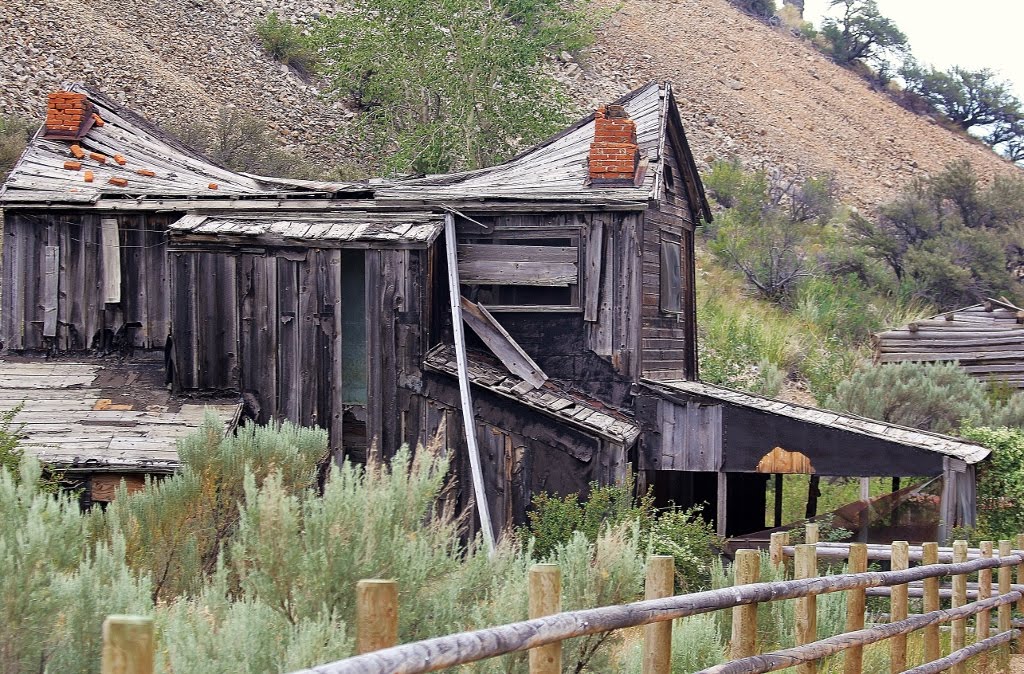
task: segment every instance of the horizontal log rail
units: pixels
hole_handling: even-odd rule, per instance
[[[1016,590],[1009,594],[992,598],[955,608],[910,617],[906,619],[853,632],[845,633],[821,640],[808,645],[732,661],[703,670],[698,674],[761,674],[788,668],[836,654],[854,646],[863,646],[922,629],[928,625],[944,623],[973,616],[983,611],[1020,600],[1024,594]]]
[[[556,614],[535,619],[430,639],[385,649],[304,670],[295,674],[421,674],[560,642],[567,639],[671,620],[751,604],[809,597],[835,592],[901,585],[949,575],[965,575],[984,569],[1000,568],[1024,564],[1024,553],[1019,551],[1000,557],[981,558],[966,562],[933,564],[900,571],[876,571],[785,581],[751,584],[672,597]],[[1015,601],[1021,597],[1021,592],[1002,593],[1000,598],[1013,595]]]
[[[962,663],[975,656],[994,649],[1009,642],[1020,635],[1020,630],[1016,629],[997,635],[958,650],[945,657],[908,670],[903,674],[936,674],[945,671],[954,665]]]

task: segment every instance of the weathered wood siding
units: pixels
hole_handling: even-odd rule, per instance
[[[98,213],[7,211],[5,218],[3,265],[3,293],[0,320],[0,340],[6,350],[45,350],[53,352],[113,351],[130,348],[163,349],[169,332],[170,305],[166,249],[166,228],[175,215],[143,213],[102,214]],[[111,258],[111,241],[118,245]],[[108,237],[104,245],[104,220]]]
[[[645,214],[643,229],[643,305],[642,348],[643,376],[655,380],[697,378],[694,252],[694,219],[682,162],[673,149],[677,143],[666,142],[663,151],[663,174],[661,178],[661,195],[657,204]],[[680,245],[680,268],[678,272],[682,300],[680,313],[670,313],[663,310],[662,291],[662,247],[665,243]],[[673,124],[668,124],[665,131],[670,134],[677,133]]]
[[[457,222],[460,242],[478,242],[483,234],[497,238],[521,237],[528,240],[538,232],[563,232],[566,237],[578,237],[578,304],[571,308],[495,311],[494,316],[531,358],[552,378],[574,381],[583,389],[616,405],[625,401],[629,383],[640,375],[641,229],[642,216],[636,213],[582,212],[550,214],[496,216],[472,215],[488,229],[462,219]],[[466,285],[462,291],[472,300],[472,286]]]
[[[366,442],[389,457],[401,443],[408,416],[419,416],[418,400],[399,394],[400,383],[418,379],[427,328],[423,324],[423,309],[429,283],[424,276],[428,250],[342,250],[313,248],[224,253],[182,249],[172,251],[174,298],[173,364],[176,386],[187,390],[232,389],[241,391],[258,421],[287,420],[329,429],[335,449],[340,451],[343,434],[363,436],[362,428],[355,435],[343,429],[346,410],[354,413],[349,418],[365,424]],[[345,254],[364,255],[365,273],[367,405],[348,405],[343,397],[342,356],[346,343],[342,322],[342,267]]]
[[[637,401],[637,417],[644,430],[643,441],[639,456],[639,470],[664,470],[706,472],[717,472],[722,467],[722,406],[704,404],[697,402],[679,403],[654,396],[641,396]]]
[[[626,448],[583,432],[528,408],[475,387],[473,391],[477,439],[480,446],[483,474],[495,531],[526,523],[526,511],[534,495],[544,492],[562,495],[587,493],[592,482],[603,484],[617,483],[625,477],[627,459]],[[459,407],[458,382],[446,376],[428,373],[424,375],[419,435],[407,437],[406,441],[426,444],[432,441],[441,429],[439,450],[452,455],[455,474],[460,484],[460,506],[467,507],[472,490],[468,488],[472,481],[465,445],[464,427]]]

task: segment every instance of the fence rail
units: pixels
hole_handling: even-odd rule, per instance
[[[670,670],[672,620],[727,609],[733,610],[733,627],[729,662],[704,670],[703,674],[757,674],[796,666],[802,674],[815,674],[818,659],[845,652],[844,674],[861,674],[864,646],[888,640],[893,672],[961,671],[965,660],[1000,649],[999,665],[1006,664],[1010,641],[1020,634],[1011,625],[1011,606],[1024,610],[1024,535],[1018,537],[1015,551],[1009,541],[1000,541],[997,555],[988,543],[971,552],[963,540],[944,550],[932,542],[923,546],[816,543],[790,546],[783,535],[772,535],[771,562],[779,566],[793,559],[796,580],[757,583],[759,554],[740,550],[734,563],[736,584],[731,587],[671,597],[672,558],[651,558],[648,565],[646,599],[628,604],[559,613],[560,591],[557,566],[538,565],[530,572],[530,620],[382,648],[304,670],[294,674],[423,674],[530,649],[530,674],[553,674],[561,671],[561,643],[567,639],[645,625],[642,667],[644,674],[667,674]],[[764,654],[757,652],[757,604],[790,599],[800,600],[795,610],[797,646]],[[816,639],[816,596],[848,591],[846,632],[823,639]],[[357,632],[390,635],[371,642],[378,648],[395,642],[398,610],[379,611],[369,602],[357,615]],[[889,595],[891,623],[865,627],[865,596],[882,592]],[[906,635],[923,629],[925,663],[907,669]],[[852,573],[818,576],[818,555],[826,559],[848,559]],[[939,646],[939,624],[952,623],[951,652],[943,657]],[[908,597],[923,596],[925,613],[908,616]],[[888,560],[893,571],[865,571],[868,558]],[[967,619],[975,620],[976,644],[966,644]],[[979,580],[968,592],[968,574],[979,573]],[[991,613],[998,614],[996,634],[990,635]],[[998,590],[992,591],[992,569],[998,572]],[[952,577],[952,586],[941,589],[939,579]],[[951,598],[951,608],[940,609],[941,597]],[[1011,584],[1014,567],[1017,571],[1017,585]],[[813,541],[817,532],[810,530],[806,538]]]

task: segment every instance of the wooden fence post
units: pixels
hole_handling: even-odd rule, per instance
[[[856,631],[864,628],[866,601],[866,594],[864,589],[848,591],[847,598],[846,632]],[[852,543],[850,546],[847,573],[862,573],[867,571],[867,545],[863,543]],[[844,674],[862,674],[863,646],[852,646],[844,652]]]
[[[1017,566],[1017,584],[1024,584],[1024,561]],[[1018,534],[1017,538],[1016,545],[1018,551],[1024,551],[1024,534]],[[1018,613],[1024,615],[1024,595],[1017,603],[1017,607]],[[1024,638],[1018,638],[1018,653],[1024,654]]]
[[[398,607],[398,593],[397,582],[393,580],[364,579],[357,582],[356,591],[356,650],[358,654],[367,653],[397,645]]]
[[[796,599],[795,612],[795,629],[797,646],[808,644],[817,640],[816,596],[813,595]],[[804,579],[817,577],[817,563],[816,546],[812,544],[804,544],[796,546],[794,575],[795,579]],[[798,674],[817,674],[817,662],[810,662],[798,666]]]
[[[978,613],[975,622],[975,641],[981,641],[990,637],[991,611],[987,610]],[[992,593],[992,569],[983,569],[978,571],[978,600],[982,600],[990,597]],[[993,557],[993,543],[989,541],[980,541],[979,548],[981,557],[988,558]],[[987,651],[979,655],[979,671],[983,672],[987,671],[989,658]]]
[[[966,588],[967,584],[967,576],[962,574],[952,576],[952,587],[953,591],[951,604],[953,608],[964,606],[967,602]],[[956,651],[965,648],[966,624],[965,619],[952,620],[951,651]],[[953,563],[959,563],[966,562],[968,545],[966,540],[956,540],[953,546]],[[966,674],[966,666],[962,663],[958,663],[952,667],[953,674]]]
[[[941,656],[941,648],[939,624],[935,623],[924,628],[924,658],[926,663],[938,660]],[[940,579],[936,577],[926,578],[923,582],[924,587],[923,610],[925,614],[940,610]],[[938,542],[927,542],[922,544],[922,565],[933,565],[939,563]]]
[[[789,545],[789,532],[776,532],[771,534],[770,539],[770,545],[769,549],[771,562],[774,568],[781,568],[785,563],[785,555],[783,550],[784,546]]]
[[[121,615],[110,615],[104,622],[102,628],[102,637],[103,641],[101,670],[102,674],[152,674],[154,670],[154,661],[155,647],[153,619],[148,617]]]
[[[559,566],[553,564],[534,564],[529,573],[529,618],[533,619],[561,612],[561,587]],[[561,674],[562,643],[558,642],[531,649],[529,653],[529,674]]]
[[[1001,595],[1009,593],[1011,589],[1013,567],[1009,566],[1001,566],[998,571],[998,590]],[[1007,603],[999,606],[997,612],[999,633],[1011,631],[1011,619],[1012,605]],[[1000,647],[999,652],[1000,667],[1002,671],[1007,671],[1009,666],[1009,656],[1012,649],[1008,642],[1006,646]],[[1001,559],[1010,556],[1012,552],[1012,541],[1004,539],[999,541],[999,553]]]
[[[734,660],[752,656],[756,654],[757,630],[757,603],[733,607],[732,634],[730,652],[730,659]],[[760,553],[756,550],[738,550],[734,561],[735,579],[734,585],[740,585],[749,584],[758,582],[760,570]]]
[[[907,618],[908,612],[908,584],[891,586],[890,603],[890,610],[891,622],[901,621]],[[906,670],[907,650],[907,635],[894,635],[890,641],[890,674],[898,674]],[[909,546],[907,541],[894,541],[891,545],[891,571],[902,571],[909,568]]]
[[[644,626],[644,639],[642,655],[642,674],[670,674],[671,668],[672,633],[672,620],[667,620]],[[674,596],[674,558],[669,555],[653,555],[648,557],[646,570],[645,599],[659,599]]]
[[[813,545],[819,543],[819,524],[815,523],[807,523],[805,527],[805,544]]]

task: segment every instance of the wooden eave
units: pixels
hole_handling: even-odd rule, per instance
[[[655,395],[683,404],[693,403],[723,406],[723,448],[726,472],[754,472],[759,459],[779,447],[789,452],[797,451],[809,456],[818,468],[817,472],[828,475],[922,475],[941,472],[943,458],[957,459],[969,465],[981,461],[991,453],[987,448],[949,436],[927,432],[849,414],[844,414],[759,396],[697,381],[658,381],[642,380],[642,387]]]

